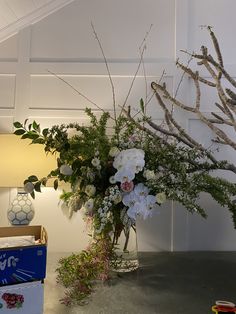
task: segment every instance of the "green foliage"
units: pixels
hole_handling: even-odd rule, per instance
[[[58,282],[64,285],[67,289],[65,296],[61,302],[67,305],[77,304],[82,305],[86,304],[88,298],[93,291],[94,285],[96,280],[100,280],[106,281],[110,278],[109,259],[112,253],[112,249],[109,241],[105,239],[100,239],[99,241],[95,241],[85,250],[78,254],[73,254],[68,257],[59,260],[59,266],[56,270],[58,274],[57,278]]]

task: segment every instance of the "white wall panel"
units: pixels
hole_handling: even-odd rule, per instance
[[[68,109],[66,110],[74,109],[83,109],[89,106],[94,109],[97,109],[95,105],[91,104],[88,100],[81,96],[63,82],[57,78],[52,76],[37,76],[35,75],[31,77],[31,98],[30,109]],[[94,76],[60,76],[70,84],[78,91],[95,103],[101,108],[106,109],[113,109],[112,101],[113,102],[111,87],[108,76]],[[118,106],[122,106],[128,94],[133,78],[133,77],[112,76],[115,92],[117,108],[119,110]],[[134,83],[132,90],[128,99],[128,104],[137,107],[139,103],[140,98],[145,97],[145,81],[143,77],[137,77]],[[156,76],[151,78],[147,77],[148,92],[149,96],[151,93],[150,82],[158,79]]]
[[[189,1],[190,7],[189,13],[191,17],[190,30],[189,34],[189,38],[190,46],[189,44],[190,51],[194,50],[194,51],[198,52],[203,44],[212,48],[212,45],[208,33],[205,29],[201,29],[200,25],[208,25],[212,26],[215,33],[216,33],[219,40],[223,55],[228,64],[235,63],[235,52],[236,48],[234,44],[232,44],[232,40],[234,36],[236,26],[235,13],[235,4],[236,4],[234,0],[206,0],[193,0]]]
[[[14,108],[15,90],[15,75],[0,75],[0,92],[1,98],[0,105],[0,109],[3,108]]]
[[[175,53],[174,50],[174,0],[146,0],[145,2],[141,0],[129,0],[128,2],[124,0],[116,1],[102,0],[98,1],[88,0],[76,0],[71,4],[40,22],[33,26],[32,31],[31,58],[36,59],[47,58],[52,59],[83,58],[87,59],[92,58],[101,58],[101,54],[90,24],[93,22],[101,40],[107,58],[139,58],[139,47],[143,39],[151,24],[154,24],[148,40],[148,49],[146,55],[147,58],[173,58]]]
[[[189,214],[188,241],[188,250],[216,250],[225,251],[236,250],[236,232],[234,228],[230,213],[227,208],[223,208],[213,200],[207,194],[202,194],[200,202],[203,207],[206,208],[207,220],[198,215],[194,214],[193,215]]]
[[[16,60],[17,58],[17,36],[12,36],[12,37],[5,41],[0,43],[0,60],[6,61],[7,60]]]
[[[14,117],[12,116],[7,116],[1,115],[0,117],[0,133],[10,133],[12,132],[14,127],[13,128]],[[1,114],[1,110],[0,113]]]

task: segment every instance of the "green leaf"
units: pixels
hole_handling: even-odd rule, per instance
[[[54,182],[54,189],[57,190],[58,186],[58,182],[57,178]]]
[[[49,129],[47,128],[45,129],[43,129],[42,133],[44,137],[46,137],[48,133]]]
[[[52,170],[50,173],[50,176],[54,177],[58,175],[59,174],[59,170],[57,168],[56,170]]]
[[[23,125],[19,122],[17,121],[13,123],[14,127],[19,128],[23,128]]]
[[[40,125],[35,122],[37,121],[33,121],[32,126],[35,131],[40,132]]]
[[[144,112],[144,102],[142,98],[140,100],[140,107],[143,114]]]
[[[39,181],[38,180],[37,176],[33,175],[28,177],[28,181],[33,182]]]
[[[19,129],[13,132],[15,133],[13,134],[17,135],[21,135],[25,133],[25,130],[23,129]]]
[[[41,181],[42,185],[46,186],[47,182],[47,178],[45,177],[41,179]]]
[[[31,139],[36,139],[40,136],[38,134],[33,132],[34,131],[30,131],[29,133],[28,131],[28,138]]]
[[[25,128],[28,121],[28,119],[25,119],[24,124],[24,126]]]
[[[35,122],[37,121],[33,121],[32,125],[34,130],[37,130],[38,126],[39,125]]]
[[[39,180],[34,186],[35,191],[40,192],[41,192],[41,183]]]
[[[41,138],[36,138],[38,139],[33,139],[32,143],[33,143],[36,144],[34,143],[39,144],[44,144],[45,142],[45,140]]]
[[[26,133],[22,135],[21,138],[22,139],[24,139],[29,138],[27,133]]]
[[[30,194],[33,199],[35,199],[35,194],[33,190]]]

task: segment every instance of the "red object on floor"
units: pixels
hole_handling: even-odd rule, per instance
[[[234,313],[236,314],[236,307],[230,308],[231,307],[222,306],[218,306],[216,305],[212,307],[212,311],[215,313],[219,314],[223,313],[227,314],[225,313]]]

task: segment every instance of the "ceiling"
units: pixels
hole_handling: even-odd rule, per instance
[[[0,43],[6,39],[15,34],[21,29],[40,20],[59,9],[66,5],[70,3],[75,0],[0,0]]]

